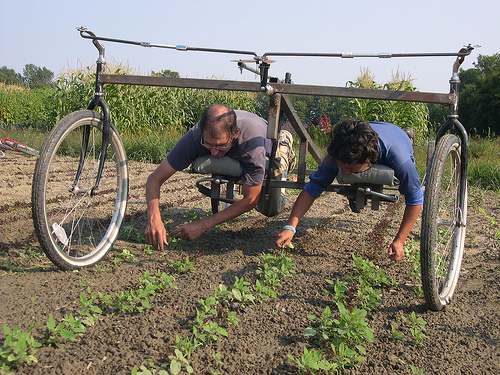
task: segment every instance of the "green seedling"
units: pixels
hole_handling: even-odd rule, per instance
[[[198,221],[209,216],[210,214],[206,212],[198,211],[187,211],[186,214],[186,216],[189,222]]]
[[[47,327],[44,340],[46,344],[56,346],[62,341],[67,340],[76,341],[76,333],[66,328],[67,323],[63,321],[56,325],[55,319],[51,313],[49,319],[46,326]]]
[[[114,258],[113,262],[116,266],[120,266],[121,265],[123,261],[127,261],[132,262],[136,260],[135,255],[131,253],[131,251],[127,249],[123,249],[121,253],[116,257]]]
[[[324,289],[326,293],[332,295],[334,303],[342,303],[351,311],[356,306],[371,310],[377,309],[375,308],[382,303],[380,296],[381,292],[372,288],[371,284],[370,284],[360,276],[356,277],[351,276],[346,280],[339,280],[335,281],[327,280],[325,281],[333,286],[333,291],[331,291]]]
[[[151,361],[147,361],[147,366],[148,364],[149,368],[145,365],[141,365],[138,371],[135,365],[132,370],[131,375],[170,375],[168,371],[166,370],[161,369],[157,370],[153,362],[150,360]]]
[[[87,292],[89,296],[87,297],[84,293],[80,294],[79,302],[81,307],[78,311],[78,315],[82,318],[82,323],[86,326],[92,326],[98,320],[98,316],[103,313],[102,309],[98,305],[100,304],[95,295],[88,286]]]
[[[314,374],[318,371],[322,370],[328,373],[333,373],[337,370],[337,366],[335,363],[331,363],[327,360],[323,358],[323,351],[318,349],[313,349],[309,350],[306,348],[304,348],[304,352],[300,358],[296,358],[290,354],[287,355],[290,360],[298,367],[300,371],[299,374]]]
[[[21,253],[21,256],[24,258],[29,259],[36,258],[41,256],[41,254],[36,252],[30,247],[29,247],[26,253]]]
[[[262,266],[257,269],[256,274],[265,284],[274,287],[281,287],[280,281],[285,277],[293,276],[295,272],[295,263],[288,257],[282,252],[281,256],[275,256],[271,254],[262,254],[261,257]]]
[[[258,279],[255,282],[255,287],[256,297],[259,303],[265,301],[269,299],[273,299],[277,298],[277,296],[276,292],[272,287],[268,286],[263,282]]]
[[[136,310],[139,312],[142,312],[144,308],[152,308],[148,300],[149,294],[145,289],[138,289],[140,290],[121,291],[115,293],[115,299],[112,304],[113,307],[120,312],[132,312]]]
[[[379,267],[374,265],[374,263],[361,257],[357,257],[353,255],[353,265],[354,273],[360,276],[369,283],[374,286],[390,286],[395,284],[394,280],[390,279]]]
[[[19,367],[26,363],[38,362],[35,356],[36,351],[42,344],[36,341],[30,332],[35,328],[34,324],[30,326],[27,332],[20,331],[17,326],[12,329],[5,325],[3,326],[5,337],[4,343],[0,350],[0,369],[7,372],[11,370]]]
[[[152,255],[155,251],[153,247],[149,245],[145,245],[143,249],[143,252],[145,256]]]
[[[194,336],[189,337],[182,339],[177,335],[176,336],[176,344],[171,346],[175,349],[179,350],[183,353],[186,358],[190,358],[191,355],[194,350],[198,347],[202,345],[202,342],[198,341],[196,337]]]
[[[185,274],[196,270],[195,266],[194,265],[194,261],[191,261],[187,255],[184,262],[180,260],[175,261],[173,260],[169,260],[171,269],[176,273],[181,274]]]
[[[391,323],[391,330],[392,336],[394,340],[403,340],[404,338],[404,334],[397,330],[397,329],[395,325]]]
[[[135,242],[142,243],[146,243],[145,236],[140,230],[132,226],[126,226],[122,228],[125,234],[125,239],[127,240],[131,240]]]
[[[255,297],[253,292],[250,288],[250,283],[244,280],[244,278],[240,278],[236,277],[236,281],[232,286],[232,294],[233,300],[238,302],[241,308],[250,304],[255,304]]]
[[[332,357],[336,359],[337,365],[344,368],[349,367],[356,367],[358,363],[364,360],[365,349],[362,344],[366,341],[374,342],[374,337],[373,332],[368,326],[365,319],[367,311],[355,307],[350,311],[341,303],[336,303],[338,309],[338,313],[333,313],[328,305],[320,318],[313,315],[307,316],[311,319],[320,321],[319,327],[315,328],[309,327],[304,331],[304,335],[309,336],[316,336],[320,341],[331,353]]]
[[[411,374],[418,375],[424,375],[423,369],[418,369],[416,366],[410,365],[410,368]]]
[[[427,323],[423,318],[417,317],[414,311],[413,310],[411,314],[410,331],[411,334],[414,338],[414,344],[417,345],[422,345],[422,340],[429,337],[425,334],[426,329],[425,326]],[[403,321],[408,324],[408,319],[404,316],[402,316]]]
[[[213,357],[217,364],[223,365],[224,363],[222,359],[223,359],[223,355],[219,352],[217,352],[213,354]]]
[[[185,368],[187,373],[193,373],[194,371],[188,360],[185,357],[180,350],[176,349],[174,351],[175,354],[169,356],[170,360],[171,360],[170,365],[170,372],[175,375],[179,373],[182,369],[183,365]]]
[[[193,328],[193,334],[196,339],[206,344],[210,344],[218,340],[219,336],[228,337],[228,332],[215,321],[211,320],[204,320],[199,315],[196,319],[196,324]]]

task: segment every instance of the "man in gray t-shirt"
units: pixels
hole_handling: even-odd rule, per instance
[[[267,121],[252,113],[240,110],[235,110],[230,112],[227,118],[236,116],[236,134],[232,139],[231,148],[220,150],[216,148],[208,148],[202,145],[202,141],[207,145],[206,137],[203,137],[200,131],[200,122],[190,129],[179,141],[167,156],[167,160],[174,169],[178,171],[185,169],[192,163],[194,159],[200,156],[212,154],[216,158],[227,156],[240,162],[242,169],[242,176],[241,180],[246,184],[253,186],[261,185],[263,182],[266,164],[266,155],[270,154],[272,145],[271,140],[266,138],[267,128]],[[226,144],[227,138],[222,137],[222,144]]]
[[[204,112],[200,121],[183,136],[153,173],[148,178],[146,186],[146,195],[148,215],[148,222],[145,233],[146,241],[158,249],[163,251],[164,245],[168,245],[166,231],[162,221],[159,207],[160,187],[175,173],[188,167],[198,156],[211,155],[216,158],[228,156],[240,162],[242,169],[242,190],[243,198],[225,209],[201,220],[180,226],[173,230],[169,235],[184,239],[193,240],[212,227],[232,219],[254,208],[258,203],[266,168],[266,157],[271,151],[272,140],[266,138],[267,128],[267,122],[258,116],[247,111],[233,110],[227,106],[220,104],[214,104]],[[286,145],[290,151],[292,145]]]

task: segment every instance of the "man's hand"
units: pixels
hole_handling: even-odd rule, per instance
[[[149,221],[145,231],[146,242],[151,245],[157,250],[164,251],[164,246],[169,244],[168,243],[166,234],[166,230],[163,223],[161,219],[152,219]]]
[[[277,247],[282,248],[288,247],[293,239],[294,235],[293,231],[289,229],[285,229],[280,233],[278,234],[276,242]]]
[[[390,259],[394,261],[400,261],[404,258],[405,254],[404,249],[404,243],[402,243],[398,241],[395,241],[390,244],[388,251]]]
[[[193,240],[199,237],[204,231],[201,221],[196,222],[192,222],[178,227],[169,234],[174,237],[186,240]]]
[[[147,243],[151,245],[158,250],[163,251],[164,245],[168,245],[165,227],[162,221],[159,205],[160,191],[160,186],[177,171],[171,167],[166,157],[162,162],[148,178],[146,184],[146,196],[148,216],[148,223],[145,232],[145,236]]]

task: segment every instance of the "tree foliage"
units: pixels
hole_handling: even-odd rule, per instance
[[[461,89],[459,111],[460,120],[471,133],[479,135],[500,135],[500,54],[497,53],[491,56],[479,55],[477,63],[474,63],[474,68],[460,71]]]
[[[33,64],[26,64],[23,70],[23,81],[31,88],[38,88],[50,86],[53,78],[54,78],[54,73],[45,67],[40,67]]]
[[[7,85],[21,85],[23,82],[22,76],[18,73],[16,73],[14,69],[10,69],[6,66],[2,66],[0,69],[0,82],[1,82]]]
[[[8,68],[4,66],[0,68],[0,82],[1,82],[7,85],[20,85],[24,84],[31,88],[46,88],[51,86],[54,77],[54,73],[45,67],[40,67],[33,64],[26,64],[23,70],[23,74],[18,73],[13,69]]]
[[[180,76],[178,72],[167,69],[164,69],[158,72],[153,71],[151,72],[151,76],[162,77],[177,78],[181,77]]]

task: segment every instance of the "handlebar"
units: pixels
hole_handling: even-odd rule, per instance
[[[270,63],[268,56],[299,57],[336,57],[345,58],[370,57],[387,58],[410,57],[434,57],[457,56],[463,61],[464,57],[469,55],[475,47],[470,44],[458,52],[416,53],[390,53],[386,52],[378,53],[355,53],[351,52],[333,53],[284,52],[266,52],[260,57],[256,52],[244,50],[222,49],[216,48],[192,47],[185,45],[173,45],[155,44],[148,42],[142,42],[97,36],[89,30],[83,27],[79,27],[78,30],[83,38],[92,39],[95,46],[101,51],[102,46],[97,41],[108,41],[112,42],[136,45],[144,47],[153,47],[170,49],[174,49],[180,51],[192,51],[209,52],[247,55],[251,55],[256,63],[265,62]]]

